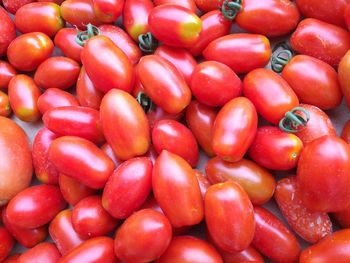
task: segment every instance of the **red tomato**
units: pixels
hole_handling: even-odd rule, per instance
[[[79,103],[77,99],[72,94],[57,88],[49,88],[42,94],[40,96],[37,101],[37,105],[40,112],[43,114],[47,111],[52,109],[55,108],[69,106],[79,106]]]
[[[164,149],[178,155],[184,159],[193,167],[197,166],[199,155],[198,146],[195,138],[191,131],[187,127],[180,123],[176,121],[172,120],[161,120],[156,123],[152,131],[152,139],[153,145],[156,151],[160,154]]]
[[[51,263],[55,263],[59,261],[61,257],[61,255],[57,248],[54,244],[46,242],[39,244],[32,248],[26,251],[18,258],[17,262],[20,263],[33,263],[40,262]]]
[[[236,182],[240,184],[247,193],[251,201],[255,205],[261,205],[269,201],[273,195],[276,186],[276,182],[272,174],[252,161],[245,159],[243,159],[237,162],[226,162],[218,157],[214,157],[207,162],[205,169],[208,180],[213,184],[222,183],[231,180]]]
[[[188,163],[178,155],[163,150],[155,162],[152,175],[152,180],[153,192],[156,199],[164,213],[174,227],[178,227],[199,224],[203,218],[203,202],[199,186],[194,171]],[[176,202],[177,206],[174,206],[174,202]]]
[[[42,119],[44,124],[48,129],[57,134],[63,136],[67,135],[70,136],[77,136],[91,141],[98,144],[103,142],[104,140],[100,118],[99,112],[97,110],[86,107],[76,106],[65,106],[51,109],[45,112]]]
[[[341,60],[338,69],[338,76],[340,84],[341,89],[346,101],[347,106],[350,110],[350,78],[348,73],[350,69],[350,52],[347,52]]]
[[[176,68],[176,67],[165,59],[154,55],[150,55],[142,57],[137,67],[137,74],[144,88],[146,93],[154,103],[169,113],[175,114],[179,113],[189,105],[191,98],[191,92],[180,72]]]
[[[241,160],[253,141],[257,130],[257,114],[254,105],[247,99],[243,97],[238,97],[225,104],[219,112],[215,120],[213,128],[212,146],[215,153],[222,158],[227,161],[235,162]]]
[[[2,2],[7,11],[11,12],[9,13],[15,14],[19,8],[27,4],[34,2],[36,0],[2,0]]]
[[[11,114],[11,110],[9,98],[7,94],[1,91],[0,92],[0,116],[7,117]]]
[[[108,143],[106,143],[101,146],[101,150],[112,160],[115,165],[116,169],[123,161],[119,160],[115,155],[111,147]]]
[[[198,170],[195,170],[195,174],[198,181],[198,182],[200,189],[203,200],[205,195],[205,194],[207,190],[210,186],[211,184],[207,178],[208,177],[204,175],[202,171]]]
[[[3,262],[3,261],[10,253],[15,243],[13,238],[9,232],[5,227],[0,227],[0,244],[1,242],[0,251],[0,261]]]
[[[1,61],[0,59],[0,89],[7,89],[10,81],[17,73],[15,69],[14,69],[12,65],[5,61]]]
[[[316,244],[307,248],[301,253],[299,262],[302,263],[320,262],[321,263],[332,262],[336,258],[338,263],[344,263],[349,262],[350,258],[349,248],[350,246],[350,239],[349,237],[350,233],[350,229],[344,229],[333,233],[333,234],[323,239]]]
[[[151,33],[160,41],[167,45],[177,47],[191,47],[198,41],[200,33],[202,29],[202,22],[196,14],[190,10],[184,7],[172,4],[167,5],[161,5],[153,8],[149,15],[148,21]]]
[[[161,121],[162,120],[169,120],[180,121],[183,116],[183,112],[182,112],[175,114],[170,114],[166,112],[161,108],[157,106],[155,106],[154,110],[152,107],[147,113],[147,118],[151,129],[153,129],[157,122]]]
[[[350,204],[350,147],[341,139],[335,136],[323,136],[306,145],[300,157],[297,172],[297,181],[300,191],[300,195],[304,205],[311,210],[322,212],[334,212],[346,209]]]
[[[150,133],[147,118],[142,108],[131,95],[121,90],[114,89],[107,93],[102,100],[100,113],[104,136],[112,148],[117,158],[122,160],[126,160],[136,156],[142,155],[146,153],[150,145]]]
[[[349,144],[350,142],[350,120],[348,120],[343,127],[343,129],[341,134],[341,138]]]
[[[341,20],[343,18],[345,18],[345,23],[348,30],[349,30],[350,26],[350,2],[347,0],[346,0],[348,4],[345,7],[345,9],[343,13],[344,14],[342,18],[340,15]]]
[[[166,4],[171,4],[181,6],[186,8],[190,10],[195,13],[196,13],[197,9],[196,5],[194,0],[154,0],[154,3],[156,6]]]
[[[20,254],[16,254],[9,256],[3,261],[1,262],[4,263],[17,263],[20,256]]]
[[[15,26],[11,19],[11,18],[7,13],[1,6],[0,9],[0,22],[1,26],[0,33],[1,37],[0,44],[0,57],[6,54],[7,49],[12,40],[16,38],[16,31]]]
[[[343,229],[344,228],[350,228],[350,207],[347,207],[346,209],[332,214],[333,216]]]
[[[263,67],[270,61],[271,51],[269,40],[265,36],[250,34],[240,33],[238,34],[232,34],[215,39],[203,50],[203,55],[206,60],[213,60],[228,65],[236,74],[247,73],[257,68]]]
[[[223,1],[221,0],[195,0],[197,7],[202,11],[206,12],[218,9],[220,9]]]
[[[290,42],[293,49],[299,53],[312,56],[325,62],[335,67],[338,66],[341,59],[350,48],[350,33],[342,28],[312,18],[308,18],[301,21],[295,31],[290,38]]]
[[[274,196],[277,203],[284,217],[295,232],[305,240],[311,243],[316,243],[324,237],[332,233],[332,223],[329,217],[326,213],[313,212],[306,208],[303,204],[300,198],[300,193],[297,188],[297,183],[295,177],[290,177],[282,179],[278,182]]]
[[[116,234],[114,246],[114,250],[117,257],[124,262],[150,262],[160,257],[164,252],[168,246],[171,240],[172,234],[171,226],[167,218],[159,212],[148,209],[144,209],[135,213],[128,217],[119,229]]]
[[[205,207],[205,218],[208,230],[215,244],[221,249],[230,252],[238,252],[247,248],[253,239],[255,229],[254,214],[253,206],[247,194],[244,190],[238,183],[231,181],[226,182],[213,185],[209,187],[205,195],[204,201]]]
[[[249,246],[248,248],[240,252],[231,253],[224,251],[219,251],[225,263],[241,263],[245,262],[246,263],[250,262],[259,263],[265,263],[264,259],[263,258],[260,254],[253,246]]]
[[[107,182],[103,192],[102,201],[103,207],[114,217],[120,219],[125,219],[140,208],[147,198],[151,190],[152,184],[152,163],[150,159],[145,157],[136,158],[130,159],[121,164],[113,173]]]
[[[111,23],[115,22],[122,13],[124,4],[124,0],[93,0],[93,4],[94,12],[96,16],[101,22],[106,23]]]
[[[80,54],[83,48],[83,47],[76,43],[75,38],[77,34],[77,30],[74,28],[63,28],[59,30],[55,36],[54,41],[55,46],[59,48],[63,53],[66,56],[80,63],[81,61]]]

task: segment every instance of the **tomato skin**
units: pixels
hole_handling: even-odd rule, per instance
[[[56,246],[51,243],[45,242],[39,244],[32,248],[26,251],[18,258],[17,262],[20,263],[32,263],[39,262],[54,263],[58,262],[61,257],[61,255],[58,250]]]
[[[177,114],[170,114],[166,112],[160,107],[157,107],[156,105],[155,109],[153,109],[148,112],[147,113],[147,118],[151,129],[153,129],[157,122],[161,121],[162,120],[169,120],[180,121],[184,114],[184,112],[181,112]]]
[[[163,150],[156,160],[153,168],[152,179],[153,192],[156,199],[164,213],[174,227],[188,226],[197,224],[203,220],[203,202],[199,186],[194,171],[188,163],[178,155]],[[173,206],[175,200],[178,205],[177,206]]]
[[[102,127],[99,114],[97,110],[86,107],[76,106],[65,106],[51,109],[45,112],[42,119],[44,124],[48,129],[57,134],[63,136],[77,136],[91,141],[97,144],[104,142],[104,137],[102,131]]]
[[[340,137],[346,142],[349,144],[350,142],[350,120],[348,120],[343,127],[342,132]]]
[[[42,93],[38,99],[37,104],[39,111],[43,114],[47,111],[52,109],[55,108],[67,106],[79,106],[79,103],[77,99],[72,94],[57,88],[49,88],[43,93]]]
[[[124,0],[93,0],[93,4],[94,12],[96,16],[101,22],[106,23],[110,23],[115,22],[122,13],[122,12],[124,5]]]
[[[4,263],[17,263],[18,260],[21,254],[16,254],[9,256],[3,261],[1,262]]]
[[[2,37],[0,41],[0,57],[6,54],[7,49],[12,40],[16,38],[16,31],[14,23],[13,23],[11,18],[7,13],[1,6],[0,8],[0,24],[2,25],[0,30],[0,34]]]
[[[151,11],[149,15],[148,21],[151,33],[160,41],[169,46],[180,47],[185,47],[183,48],[191,47],[198,41],[199,35],[202,29],[202,22],[196,14],[190,10],[184,7],[172,4],[167,5],[161,5],[154,7]]]
[[[257,130],[257,119],[258,117],[254,105],[246,98],[242,97],[238,97],[233,99],[224,105],[219,112],[215,120],[213,128],[212,146],[215,153],[225,160],[233,162],[241,160],[244,155],[253,141]],[[233,127],[232,123],[238,124]]]
[[[111,147],[108,143],[106,143],[101,146],[101,150],[112,160],[115,165],[116,169],[123,161],[119,160],[115,155]]]
[[[108,143],[112,148],[117,158],[122,160],[126,160],[136,156],[142,155],[146,153],[150,145],[150,132],[147,118],[142,108],[131,95],[123,91],[114,89],[108,92],[104,97],[101,104],[100,115],[102,123],[103,132]],[[116,131],[115,127],[119,127]]]
[[[348,72],[350,69],[350,52],[347,52],[341,60],[338,69],[338,76],[341,89],[343,94],[345,98],[348,109],[350,109],[350,78]]]
[[[205,194],[208,188],[209,188],[211,184],[208,179],[206,175],[204,175],[202,171],[198,170],[195,170],[195,174],[196,178],[197,178],[201,193],[203,199],[204,199]]]
[[[247,194],[239,184],[233,181],[228,181],[226,182],[213,185],[209,187],[205,195],[204,201],[205,207],[205,218],[208,230],[215,244],[221,249],[230,252],[238,252],[247,248],[253,239],[255,227],[253,206]]]
[[[215,39],[203,50],[203,55],[206,60],[213,60],[228,65],[236,74],[247,73],[257,68],[264,67],[269,62],[271,55],[271,50],[269,40],[265,36],[253,34],[239,33],[237,34],[232,34]]]
[[[6,10],[12,14],[14,14],[16,13],[18,9],[27,4],[34,2],[36,0],[2,0],[2,3]]]
[[[214,10],[207,13],[200,17],[202,21],[202,30],[200,33],[198,41],[188,50],[193,54],[191,55],[197,56],[201,55],[203,50],[207,47],[209,43],[216,39],[229,34],[232,23],[230,20],[225,19],[220,10]]]
[[[5,93],[1,91],[0,92],[0,116],[7,117],[11,114],[11,109],[8,95]]]
[[[175,66],[162,57],[154,55],[150,55],[142,57],[137,67],[137,74],[146,93],[155,104],[162,108],[167,112],[173,114],[179,113],[188,106],[191,100],[191,92],[180,72],[176,68]]]
[[[348,144],[341,139],[335,136],[323,136],[306,145],[300,157],[297,172],[297,180],[301,195],[304,206],[313,211],[326,212],[336,212],[346,209],[350,204],[350,148]]]
[[[350,26],[350,3],[349,1],[346,2],[349,3],[349,4],[347,4],[343,13],[344,14],[343,16],[345,19],[345,23],[348,30],[349,30]]]
[[[125,221],[119,229],[116,234],[114,245],[114,251],[118,258],[124,262],[150,262],[160,257],[164,252],[168,246],[171,240],[172,234],[171,226],[168,219],[162,213],[149,209],[144,209],[136,212],[126,219]]]
[[[200,239],[190,236],[180,236],[172,239],[171,243],[167,249],[161,257],[154,262],[159,263],[173,263],[180,262],[184,263],[197,262],[203,262],[222,263],[223,261],[219,253],[215,249],[215,248],[208,243]]]
[[[190,10],[195,13],[196,13],[197,9],[196,5],[194,0],[154,0],[154,3],[156,6],[166,4],[171,4],[181,6]]]
[[[264,168],[249,160],[245,159],[235,162],[226,162],[218,157],[214,157],[207,162],[205,169],[207,177],[211,184],[223,183],[230,180],[234,181],[240,184],[247,193],[251,201],[255,205],[261,205],[269,201],[273,195],[276,186],[276,182],[274,178],[271,173],[264,169]]]
[[[10,81],[17,73],[17,72],[10,63],[0,60],[0,90],[3,89],[7,89]]]
[[[253,246],[249,246],[248,248],[240,252],[231,253],[224,251],[219,251],[225,263],[237,263],[244,262],[265,263],[264,259],[263,258],[260,254]]]
[[[59,48],[63,53],[65,56],[74,60],[79,63],[81,62],[80,54],[83,48],[83,47],[78,44],[75,42],[75,38],[77,34],[77,30],[74,28],[63,28],[59,30],[55,36],[54,41],[55,46]]]
[[[0,227],[0,241],[1,245],[0,252],[0,261],[3,262],[2,260],[4,260],[10,253],[15,243],[13,238],[9,232],[5,227]]]

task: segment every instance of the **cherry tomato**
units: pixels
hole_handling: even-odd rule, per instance
[[[181,6],[190,10],[195,13],[196,13],[197,9],[196,5],[194,0],[154,0],[154,3],[156,6],[166,4],[171,4]]]
[[[1,91],[0,92],[0,116],[7,117],[11,114],[11,109],[8,95],[5,93]]]
[[[115,155],[111,147],[108,143],[106,143],[101,146],[101,150],[112,160],[115,165],[116,169],[123,161],[119,160]]]
[[[219,112],[215,120],[213,128],[212,146],[215,153],[222,158],[227,161],[235,162],[241,160],[253,141],[257,130],[257,114],[254,105],[246,98],[242,97],[238,97],[225,104]]]
[[[184,47],[186,48],[191,47],[198,41],[200,33],[202,29],[202,22],[196,14],[190,10],[184,7],[172,4],[164,5],[157,6],[150,12],[148,21],[151,33],[160,41],[167,45],[177,47]]]
[[[49,88],[42,94],[40,96],[37,101],[37,105],[40,112],[43,114],[47,111],[55,108],[69,106],[79,106],[79,103],[76,98],[72,94],[57,88]]]
[[[142,57],[137,67],[137,74],[144,88],[146,93],[155,104],[164,109],[167,113],[177,114],[187,107],[191,99],[191,92],[180,72],[176,68],[175,66],[162,57],[154,55],[150,55]]]
[[[4,263],[17,263],[20,256],[20,254],[16,254],[9,256],[3,261],[1,262]]]
[[[93,0],[93,4],[94,12],[98,20],[99,20],[104,23],[111,23],[115,22],[122,13],[123,8],[124,4],[124,0]]]
[[[178,227],[198,224],[203,218],[203,202],[199,186],[194,171],[188,163],[178,155],[163,150],[156,160],[153,168],[152,179],[153,192],[156,199],[164,213],[174,227]],[[177,206],[174,206],[174,202],[176,202]]]
[[[204,175],[202,171],[198,170],[195,170],[195,174],[198,181],[198,182],[200,189],[203,200],[205,195],[205,194],[207,190],[210,186],[211,184],[207,178],[208,177]]]
[[[17,73],[15,69],[14,69],[12,65],[5,61],[1,61],[0,59],[0,89],[7,89],[10,81]]]
[[[103,207],[114,217],[120,219],[125,219],[140,208],[147,198],[151,190],[152,184],[152,163],[150,159],[145,157],[136,158],[130,159],[121,164],[113,173],[107,182],[103,192],[102,201]]]
[[[17,262],[20,263],[32,263],[41,262],[50,263],[54,263],[58,262],[61,257],[61,255],[57,248],[54,244],[46,242],[39,244],[32,248],[26,251],[19,257]]]
[[[5,227],[0,227],[0,244],[1,242],[0,251],[0,261],[3,262],[3,261],[10,253],[14,245],[14,240],[10,233],[9,232]]]
[[[206,60],[213,60],[228,65],[236,74],[247,73],[257,68],[263,67],[270,61],[271,51],[269,40],[265,36],[252,34],[239,33],[237,34],[232,34],[215,39],[203,50],[203,55]]]
[[[346,209],[350,204],[350,146],[341,139],[335,136],[324,136],[307,144],[301,154],[298,165],[297,174],[297,182],[303,204],[310,210],[322,212],[334,212]]]
[[[313,18],[308,18],[301,21],[295,31],[290,38],[290,42],[293,49],[299,53],[312,56],[325,62],[335,67],[338,66],[341,59],[350,48],[350,33],[342,28],[324,22]]]
[[[222,183],[231,180],[236,182],[240,184],[247,193],[251,201],[255,205],[262,205],[270,200],[274,192],[276,184],[274,177],[266,170],[250,160],[244,159],[234,163],[230,162],[226,162],[218,157],[214,157],[207,162],[205,169],[208,180],[213,184]]]
[[[83,47],[76,43],[75,38],[77,34],[77,30],[74,28],[63,28],[59,30],[55,36],[54,41],[55,46],[59,48],[63,53],[67,57],[72,59],[79,63],[81,62],[80,54],[83,48]]]
[[[238,183],[232,181],[228,181],[224,183],[220,183],[210,186],[207,191],[204,198],[205,210],[205,218],[208,230],[215,244],[221,249],[230,252],[238,252],[247,248],[253,239],[255,229],[254,214],[253,206],[247,194],[244,190]]]
[[[16,38],[16,31],[15,26],[11,19],[11,18],[7,13],[1,6],[0,8],[0,24],[2,25],[0,31],[0,35],[2,36],[0,42],[0,57],[6,54],[7,49],[12,40]]]
[[[129,217],[128,217],[117,232],[115,237],[114,250],[118,258],[124,262],[150,262],[160,257],[167,248],[171,240],[172,234],[171,226],[168,219],[162,213],[149,209],[144,209],[134,213]]]
[[[349,144],[350,142],[350,121],[347,121],[344,126],[341,134],[341,138]]]
[[[350,69],[350,52],[347,52],[341,60],[338,69],[338,76],[340,84],[341,89],[346,101],[347,106],[350,110],[350,78],[348,73]]]
[[[176,114],[170,114],[164,111],[161,107],[155,106],[155,108],[148,111],[147,114],[147,118],[151,129],[153,129],[157,122],[158,122],[162,120],[171,120],[178,121],[182,119],[184,111]]]
[[[239,263],[244,262],[265,263],[264,259],[263,258],[260,254],[253,246],[249,246],[248,248],[240,252],[228,253],[230,252],[223,251],[219,251],[225,263]]]

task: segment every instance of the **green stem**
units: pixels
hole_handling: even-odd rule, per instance
[[[147,113],[154,110],[154,105],[150,98],[144,93],[143,92],[139,92],[136,98],[136,99],[143,109],[145,113]]]
[[[84,46],[87,40],[95,36],[100,35],[101,32],[100,32],[99,28],[89,23],[87,26],[87,30],[85,31],[79,31],[77,28],[77,35],[75,38],[76,43],[80,45],[80,46]]]
[[[283,117],[279,123],[279,126],[281,130],[286,132],[295,133],[299,132],[302,128],[306,127],[306,125],[310,118],[310,114],[305,108],[299,107],[297,107],[286,113],[284,119]],[[305,116],[306,117],[300,116],[300,112],[304,114]]]
[[[151,33],[152,32],[147,32],[149,33],[139,35],[138,39],[139,41],[139,48],[145,53],[149,54],[154,52],[158,45],[158,41],[157,40]]]
[[[233,20],[241,10],[242,8],[242,0],[234,0],[232,1],[228,0],[224,0],[224,1],[221,7],[221,11],[224,17],[229,20]]]
[[[287,44],[283,42],[279,43],[278,43],[273,50],[273,52],[271,60],[271,67],[273,71],[277,73],[281,73],[286,64],[290,61],[293,56],[293,54],[290,47]],[[278,49],[282,49],[281,51],[277,51]]]

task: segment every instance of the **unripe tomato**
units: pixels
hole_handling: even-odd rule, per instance
[[[52,109],[54,108],[70,106],[79,106],[79,103],[76,98],[72,94],[57,88],[49,88],[42,93],[38,99],[37,104],[39,111],[43,114],[47,111]]]
[[[3,261],[10,253],[15,243],[13,238],[9,232],[5,227],[0,227],[0,241],[1,245],[0,250],[0,261],[3,262]]]
[[[121,14],[123,9],[124,4],[124,0],[93,0],[93,6],[94,12],[98,20],[104,23],[112,23],[116,21]]]
[[[16,29],[14,24],[11,19],[11,18],[7,13],[1,6],[0,9],[0,25],[1,23],[0,35],[2,36],[0,42],[0,57],[6,54],[7,49],[12,40],[16,38]]]
[[[80,54],[83,48],[83,47],[76,43],[75,38],[77,34],[77,30],[74,28],[63,28],[59,30],[55,36],[54,41],[55,46],[59,48],[65,56],[74,60],[79,63],[81,62]]]
[[[7,117],[11,114],[11,110],[9,98],[7,94],[1,91],[0,92],[0,116]]]
[[[61,257],[61,255],[56,246],[52,243],[45,242],[39,244],[32,248],[26,251],[18,258],[17,262],[20,263],[33,263],[40,262],[51,263],[55,263],[59,261]]]
[[[17,73],[17,72],[10,63],[0,60],[0,89],[7,89],[10,81]]]

